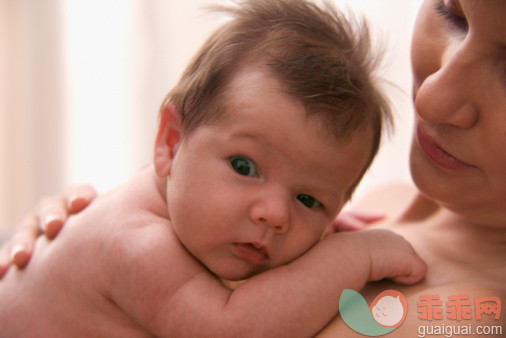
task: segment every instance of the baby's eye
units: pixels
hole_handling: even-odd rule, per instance
[[[321,206],[321,203],[313,197],[305,194],[300,194],[295,197],[304,205],[304,206],[311,209],[315,209]]]
[[[253,161],[245,157],[241,156],[235,156],[230,158],[230,162],[233,169],[239,174],[245,176],[249,176],[253,177],[257,175],[256,165],[255,165]]]

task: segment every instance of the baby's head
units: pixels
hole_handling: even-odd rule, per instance
[[[162,106],[154,159],[157,175],[168,178],[167,201],[173,226],[183,245],[215,274],[227,279],[242,279],[269,268],[285,264],[304,253],[321,238],[326,228],[348,199],[377,152],[383,125],[390,122],[389,108],[372,75],[377,60],[371,52],[367,27],[363,21],[347,17],[330,6],[319,7],[305,0],[250,0],[237,2],[238,6],[225,10],[234,17],[211,36],[188,67]]]

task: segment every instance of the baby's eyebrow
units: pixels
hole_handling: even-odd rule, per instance
[[[253,145],[256,147],[269,147],[270,149],[274,149],[274,147],[268,143],[268,141],[264,139],[264,138],[249,131],[241,131],[231,135],[229,142],[245,142],[248,144]]]
[[[231,135],[232,142],[240,141],[249,142],[255,145],[260,147],[264,147],[270,150],[275,150],[280,148],[274,144],[268,139],[261,134],[261,133],[249,130],[242,130],[236,132]]]
[[[251,132],[243,131],[244,132],[240,132],[233,135],[234,138],[240,138],[251,139],[256,141],[259,140],[259,137]]]

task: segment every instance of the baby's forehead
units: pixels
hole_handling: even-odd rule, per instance
[[[294,96],[289,94],[286,89],[280,86],[269,87],[266,83],[257,81],[253,78],[242,79],[240,83],[228,88],[226,92],[222,97],[217,109],[219,116],[218,120],[239,121],[246,115],[251,116],[250,123],[252,127],[256,125],[261,129],[266,127],[274,133],[282,133],[287,127],[296,123],[296,120],[303,120],[301,128],[314,135],[329,146],[333,147],[337,146],[342,147],[349,143],[361,130],[372,131],[369,125],[366,124],[352,133],[342,135],[338,135],[334,132],[336,128],[332,124],[336,121],[328,121],[325,114],[319,112],[312,107],[308,107],[299,99]],[[270,119],[267,125],[264,120],[254,118],[263,114],[267,109],[270,114]],[[278,118],[283,110],[290,110],[292,113],[292,119],[286,119]],[[268,97],[259,93],[268,91]]]
[[[368,119],[363,119],[359,122],[352,116],[365,114],[359,110],[366,109],[353,98],[343,98],[339,104],[329,105],[325,98],[328,94],[315,94],[310,97],[301,95],[300,86],[312,86],[312,83],[299,82],[295,85],[278,74],[263,60],[251,60],[240,65],[229,75],[228,79],[220,92],[215,98],[218,104],[220,113],[225,113],[232,116],[236,110],[256,104],[260,104],[264,98],[267,91],[285,99],[283,102],[290,102],[290,104],[302,107],[303,115],[307,122],[319,124],[322,128],[318,132],[330,142],[342,144],[350,140],[356,129],[368,129],[372,122]]]
[[[364,145],[371,144],[370,137],[366,137],[360,142],[354,142],[355,136],[351,138],[336,138],[329,130],[322,115],[313,112],[304,105],[302,101],[295,98],[287,92],[279,82],[267,73],[254,69],[244,71],[233,79],[228,87],[227,94],[223,96],[220,123],[230,132],[230,136],[253,140],[253,138],[257,143],[269,145],[265,148],[278,149],[299,161],[303,159],[313,159],[318,156],[336,156],[335,149],[355,148],[359,147],[366,149],[366,153],[370,153],[370,147]],[[362,156],[356,156],[359,163]]]

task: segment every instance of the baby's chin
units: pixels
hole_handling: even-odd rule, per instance
[[[240,267],[235,269],[231,266],[230,266],[225,269],[209,269],[213,274],[217,276],[228,285],[228,283],[234,283],[232,284],[240,283],[263,272],[268,270],[269,268],[262,266],[250,267],[246,269],[244,267]]]
[[[257,270],[244,273],[239,272],[235,272],[216,274],[221,280],[227,281],[235,283],[236,282],[240,282],[246,280],[267,270],[268,269],[259,269]]]

